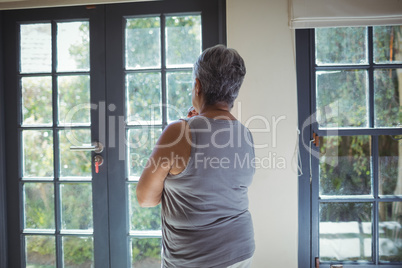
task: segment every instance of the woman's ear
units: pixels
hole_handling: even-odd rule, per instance
[[[201,92],[202,90],[202,87],[199,79],[197,78],[195,78],[195,93],[197,97]]]

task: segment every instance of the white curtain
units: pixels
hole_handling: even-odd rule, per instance
[[[118,3],[129,2],[152,1],[156,0],[0,0],[0,10],[19,9],[35,8],[48,7],[72,6],[79,5],[91,5],[97,4]]]
[[[354,26],[389,25],[402,25],[402,0],[289,0],[289,26],[292,28],[304,28]]]

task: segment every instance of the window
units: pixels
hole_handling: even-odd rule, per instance
[[[311,243],[310,249],[300,249],[300,259],[301,267],[313,267],[316,261],[320,262],[321,267],[328,267],[332,264],[341,263],[346,267],[397,267],[402,265],[402,93],[402,26],[375,26],[366,27],[318,28],[314,30],[297,30],[297,56],[299,103],[299,123],[302,135],[300,146],[305,149],[301,158],[305,168],[300,183],[300,213],[309,213],[310,219],[300,218],[300,240]],[[310,228],[302,228],[308,221]],[[308,254],[309,260],[302,256]]]
[[[135,192],[139,177],[156,140],[168,123],[184,116],[191,103],[192,67],[202,49],[225,42],[224,1],[168,0],[150,2],[44,9],[3,11],[3,19],[5,68],[5,138],[9,146],[6,152],[8,267],[161,267],[161,226],[160,207],[140,208],[137,202]],[[88,152],[97,142],[103,143],[103,151]]]

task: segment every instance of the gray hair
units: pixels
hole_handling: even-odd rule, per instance
[[[202,93],[205,99],[207,105],[212,105],[221,102],[226,102],[232,108],[234,101],[237,97],[246,73],[246,68],[242,58],[235,49],[227,48],[223,45],[217,45],[207,49],[202,53],[194,64],[193,73],[194,79],[198,78],[201,84],[202,89]]]

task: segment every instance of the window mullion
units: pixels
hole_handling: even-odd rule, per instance
[[[310,114],[315,115],[310,117],[310,123],[311,131],[310,138],[311,140],[313,136],[313,132],[317,133],[319,128],[318,127],[318,123],[316,120],[317,111],[316,98],[316,78],[317,66],[315,62],[316,52],[315,53],[316,48],[315,43],[315,29],[311,29],[310,40],[310,67],[311,65],[313,71],[311,72],[310,77],[311,91],[310,95],[312,100],[311,99],[310,105],[311,103],[310,110]]]
[[[166,71],[166,33],[166,18],[165,14],[162,14],[161,17],[161,75],[162,103],[162,126],[163,130],[166,127],[167,123],[167,87],[166,76],[167,78]]]
[[[311,172],[312,180],[310,186],[312,198],[311,211],[312,211],[311,215],[312,219],[311,228],[313,230],[312,237],[311,250],[312,254],[311,259],[311,263],[314,263],[316,257],[320,256],[319,242],[320,240],[320,227],[319,229],[320,221],[320,207],[321,203],[327,201],[320,198],[319,178],[319,159],[313,155],[319,153],[319,149],[314,144],[310,143],[311,149],[312,154],[309,156],[310,158],[312,168]],[[317,166],[318,168],[313,168]]]
[[[374,126],[374,121],[375,117],[374,110],[374,69],[373,64],[374,66],[373,53],[373,29],[372,27],[368,27],[368,48],[369,64],[370,66],[368,70],[369,87],[369,106],[368,104],[369,110],[369,127],[373,128]]]
[[[373,207],[372,232],[373,232],[372,237],[372,255],[373,261],[377,266],[379,258],[379,244],[378,228],[379,230],[378,222],[379,224],[378,215],[378,151],[378,135],[374,135],[376,136],[372,136],[372,155],[371,162],[372,182],[374,201]],[[375,127],[374,90],[374,68],[373,35],[373,27],[368,27],[368,56],[370,68],[368,70],[369,88],[368,86],[369,94],[369,127],[373,128]]]
[[[58,131],[57,127],[58,123],[58,109],[57,105],[58,101],[57,78],[57,24],[54,20],[52,23],[52,91],[53,125],[53,148],[54,180],[54,191],[55,199],[54,197],[55,221],[55,228],[56,254],[56,267],[63,267],[62,260],[62,239],[60,233],[61,228],[60,213],[60,196],[59,173],[59,152]]]
[[[371,165],[373,193],[374,198],[373,211],[373,217],[372,221],[373,225],[372,227],[373,237],[372,243],[373,243],[372,249],[374,254],[372,254],[374,263],[378,265],[379,255],[379,231],[378,233],[379,228],[378,223],[379,225],[378,214],[378,199],[379,201],[378,194],[378,162],[379,164],[378,157],[379,153],[378,146],[378,136],[372,136],[372,165]]]

